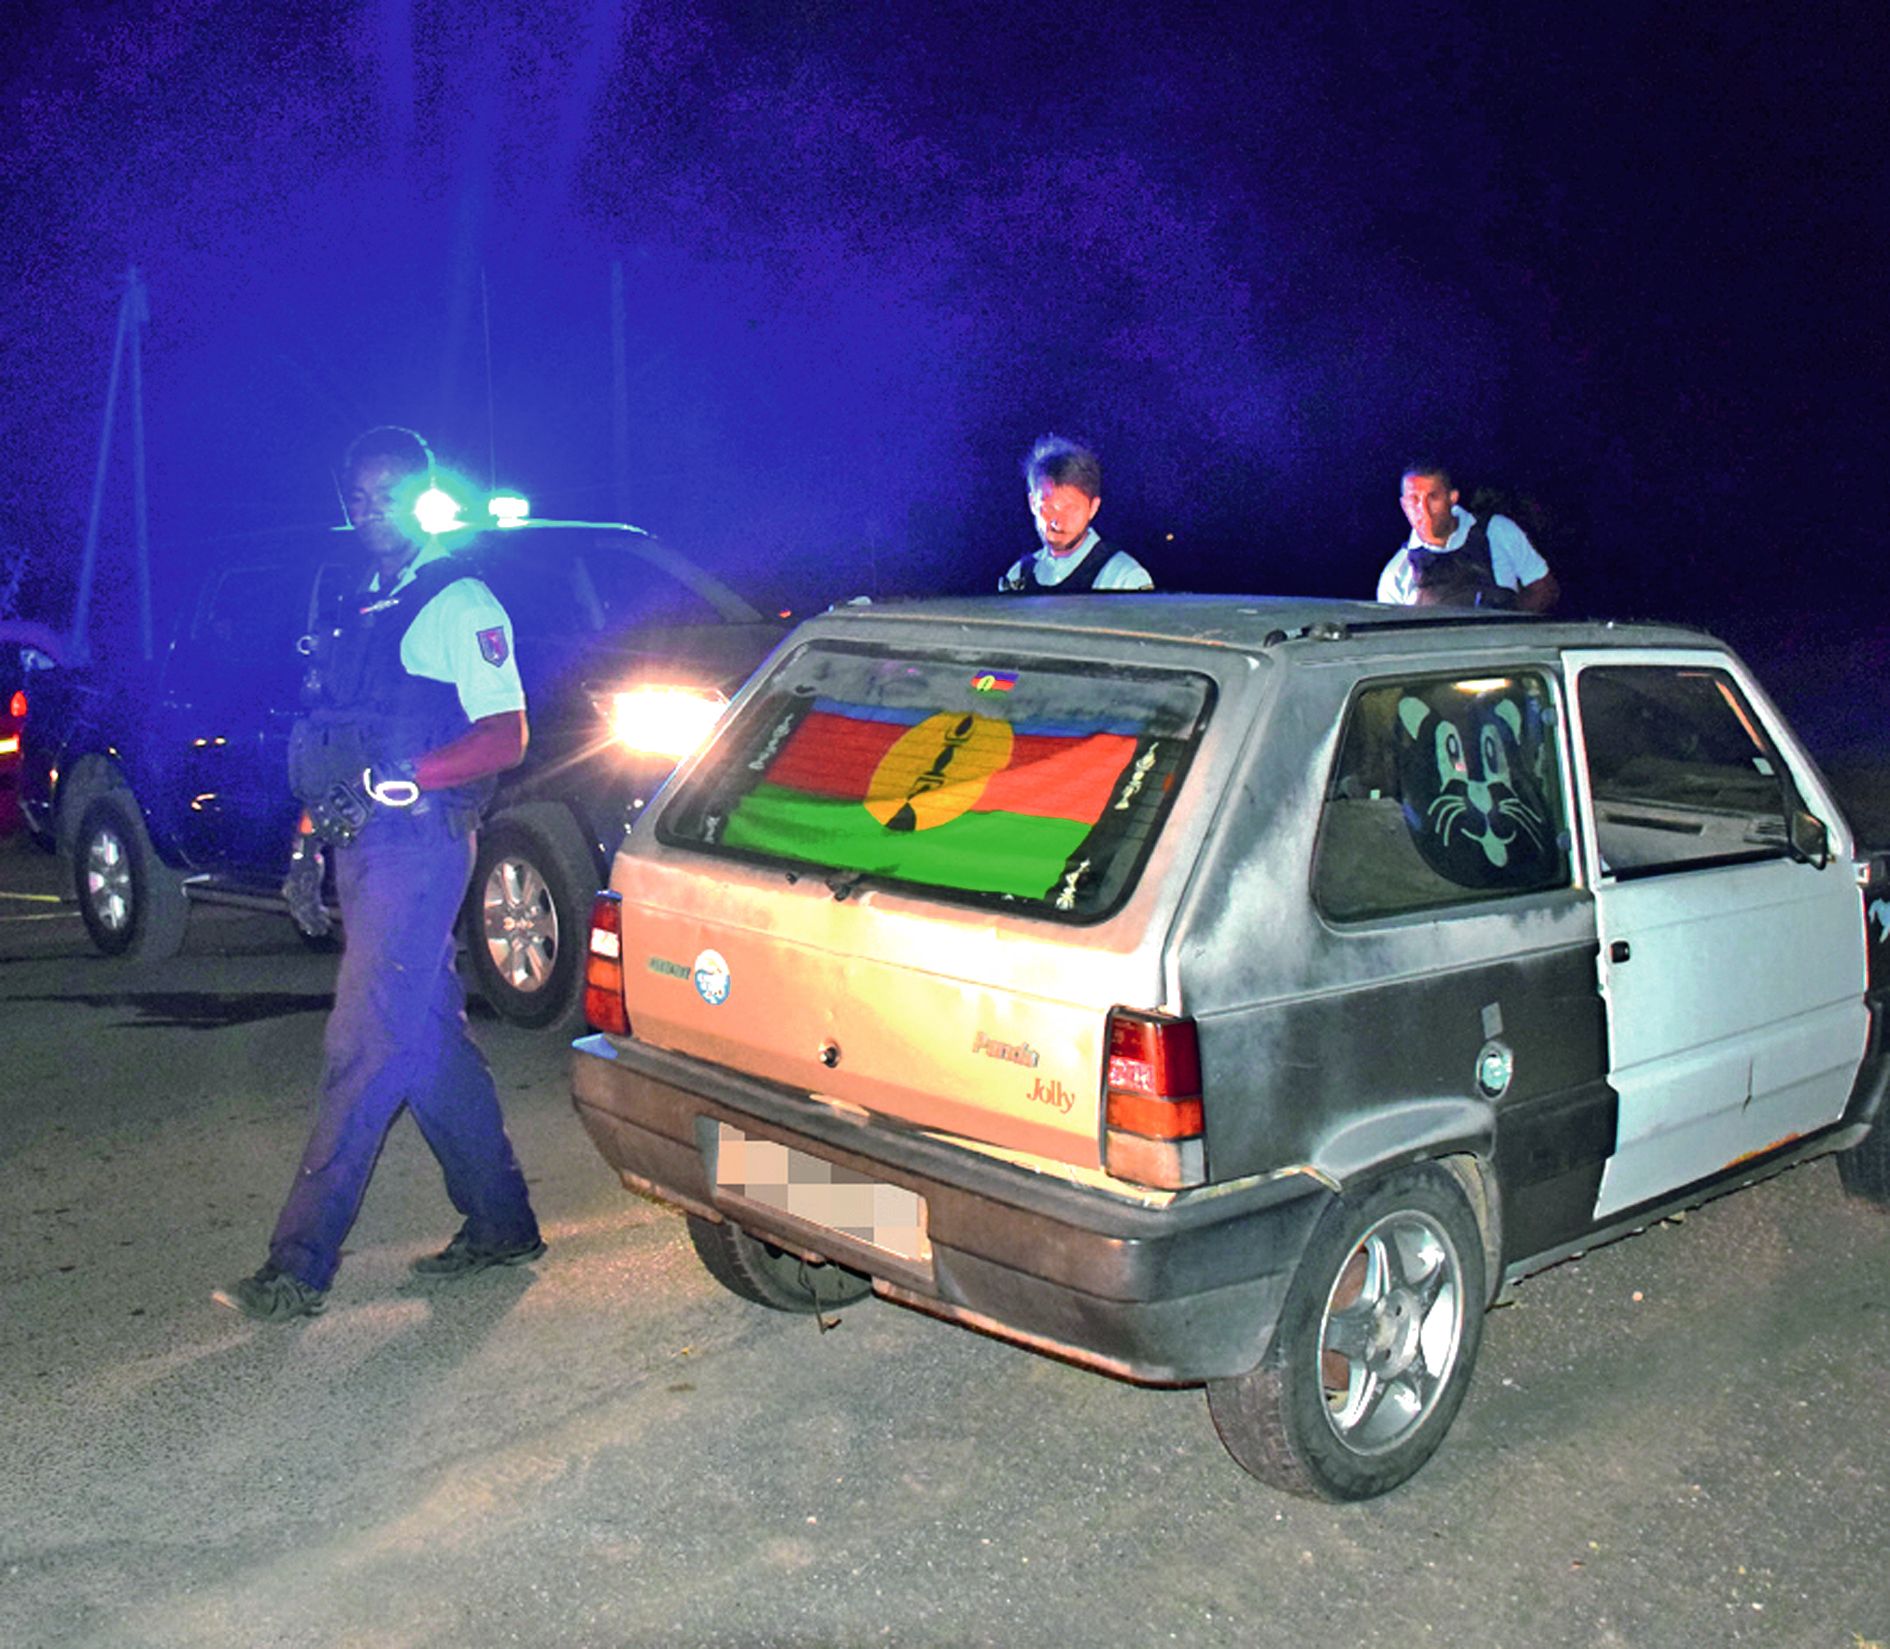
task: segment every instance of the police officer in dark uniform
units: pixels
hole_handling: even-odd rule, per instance
[[[492,592],[419,531],[413,503],[432,480],[431,454],[418,434],[386,426],[360,438],[343,461],[344,508],[373,571],[334,634],[323,639],[311,681],[313,704],[292,739],[291,780],[307,811],[290,887],[322,872],[312,843],[328,844],[347,938],[325,1040],[325,1062],[316,1121],[260,1271],[214,1292],[217,1301],[263,1321],[318,1315],[386,1133],[406,1105],[442,1167],[447,1193],[465,1222],[445,1250],[413,1262],[422,1276],[449,1277],[535,1260],[545,1249],[485,1061],[467,1034],[454,957],[453,926],[471,874],[477,816],[495,775],[521,760],[529,733],[508,618]]]

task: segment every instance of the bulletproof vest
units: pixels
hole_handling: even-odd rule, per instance
[[[1425,603],[1511,609],[1516,605],[1516,591],[1502,585],[1495,575],[1487,522],[1480,517],[1472,525],[1463,544],[1455,550],[1434,549],[1420,545],[1407,546],[1406,553],[1420,602]]]
[[[1057,594],[1114,593],[1097,590],[1097,581],[1115,551],[1099,537],[1076,569],[1059,582],[1051,583],[1041,582],[1036,575],[1036,555],[1026,558],[1023,565],[1021,580],[1010,588],[1012,593]]]
[[[319,644],[303,695],[309,707],[292,745],[292,784],[305,800],[309,784],[324,788],[336,779],[358,784],[360,773],[310,771],[338,763],[350,767],[359,756],[369,765],[411,761],[458,738],[470,728],[453,684],[414,676],[401,665],[400,650],[407,631],[429,600],[467,573],[466,566],[447,557],[421,567],[410,582],[386,595],[364,587],[348,600],[339,626]],[[442,818],[455,832],[473,829],[494,785],[490,779],[451,789],[425,792],[416,807],[394,817]],[[376,814],[374,825],[390,815]]]

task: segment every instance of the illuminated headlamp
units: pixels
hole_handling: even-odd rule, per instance
[[[497,493],[487,499],[487,511],[496,526],[503,529],[523,525],[529,517],[529,501],[523,496],[512,493]]]
[[[677,684],[650,683],[619,690],[593,692],[593,701],[608,723],[612,739],[627,750],[680,761],[707,740],[729,701],[716,689]]]

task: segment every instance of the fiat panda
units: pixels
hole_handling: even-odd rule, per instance
[[[796,630],[624,842],[594,913],[573,1098],[597,1146],[628,1187],[678,1207],[707,1270],[738,1295],[781,1311],[820,1311],[872,1294],[1135,1383],[1196,1384],[1232,1457],[1269,1484],[1330,1500],[1371,1497],[1406,1481],[1437,1448],[1465,1396],[1486,1308],[1534,1270],[1824,1152],[1856,1196],[1890,1201],[1883,1029],[1889,899],[1812,761],[1738,657],[1696,631],[1313,601],[1136,595],[841,608]]]

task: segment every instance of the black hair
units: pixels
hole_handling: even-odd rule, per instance
[[[1453,484],[1449,469],[1441,463],[1435,463],[1424,457],[1420,457],[1406,463],[1400,472],[1400,480],[1414,475],[1426,477],[1434,477],[1442,481],[1446,491],[1452,490]]]
[[[1034,443],[1024,460],[1023,471],[1027,486],[1034,488],[1046,479],[1053,485],[1072,485],[1093,500],[1102,496],[1102,471],[1098,455],[1089,447],[1061,436],[1047,433]]]
[[[351,443],[343,458],[340,472],[345,481],[364,463],[370,460],[381,460],[391,463],[400,474],[433,473],[433,454],[427,443],[417,432],[401,426],[383,425],[368,430]]]

